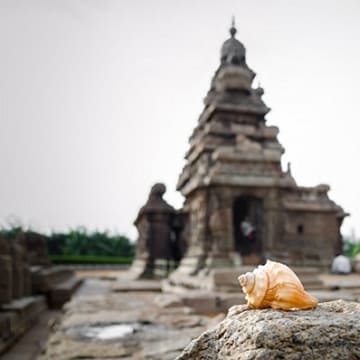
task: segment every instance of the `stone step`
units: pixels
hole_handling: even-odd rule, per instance
[[[69,278],[62,282],[54,285],[50,288],[48,296],[48,300],[50,308],[58,309],[62,307],[64,303],[70,300],[72,295],[81,284],[83,279],[74,276]]]
[[[333,288],[340,289],[360,289],[360,280],[340,280],[332,285]]]
[[[305,267],[294,266],[296,267],[291,267],[291,268],[295,273],[297,276],[306,275],[317,274],[317,275],[321,274],[321,270],[320,268],[312,267]]]
[[[190,276],[178,274],[172,276],[163,282],[163,289],[167,291],[178,293],[194,290],[215,291],[234,293],[241,291],[241,288],[238,281],[238,276],[247,272],[251,272],[257,267],[248,265],[246,266],[242,265],[235,268],[216,268],[208,272],[200,273],[196,276]],[[297,275],[307,290],[320,290],[327,289],[320,277],[320,269],[315,267],[297,266],[291,268]]]
[[[349,301],[358,301],[359,297],[352,293],[352,292],[340,290],[340,291],[319,290],[318,290],[310,290],[309,293],[316,297],[319,301],[320,302],[325,302],[335,300],[340,300],[338,299]]]
[[[210,274],[213,289],[221,291],[227,291],[231,292],[238,291],[240,285],[239,284],[237,279],[239,275],[248,272],[250,272],[255,268],[250,266],[242,266],[235,269],[219,269],[213,270]],[[324,287],[323,283],[319,276],[318,270],[313,268],[297,268],[294,270],[298,270],[296,273],[305,288],[312,289],[323,289]]]
[[[127,281],[129,280],[123,278],[119,278],[119,280],[114,283],[110,289],[114,292],[161,292],[162,290],[162,283],[158,280],[139,280]]]
[[[15,313],[7,312],[4,312],[0,313],[0,354],[4,352],[8,347],[15,339],[13,334],[11,324],[14,323],[16,315]]]
[[[46,302],[44,296],[32,296],[30,297],[26,297],[14,300],[10,303],[2,305],[0,308],[0,353],[10,346],[14,342],[26,331],[37,322],[42,312],[46,311]]]
[[[307,276],[298,276],[298,277],[304,286],[307,285],[314,285],[319,284],[317,285],[323,284],[323,281],[319,278],[321,277],[315,276],[311,276],[305,275]]]
[[[60,267],[51,267],[47,268],[36,266],[31,268],[33,289],[34,293],[44,293],[48,292],[52,285],[63,282],[73,276],[73,272],[69,269]]]

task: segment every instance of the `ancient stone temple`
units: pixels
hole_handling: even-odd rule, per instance
[[[171,278],[176,279],[180,274],[196,275],[199,271],[219,267],[230,267],[236,265],[252,265],[261,263],[268,258],[294,265],[329,265],[336,252],[341,251],[342,243],[340,228],[346,213],[328,197],[329,186],[300,187],[296,184],[289,167],[285,172],[282,168],[281,159],[284,149],[278,140],[278,127],[266,125],[266,115],[270,110],[263,101],[264,89],[252,87],[255,74],[247,65],[245,46],[235,38],[236,30],[233,25],[230,30],[230,38],[222,44],[220,63],[211,82],[210,89],[204,101],[205,105],[189,141],[191,146],[186,154],[186,163],[179,178],[177,188],[185,197],[183,212],[186,219],[184,232],[186,233],[187,251],[180,265]]]

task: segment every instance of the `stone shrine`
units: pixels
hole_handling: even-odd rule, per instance
[[[131,268],[132,274],[137,278],[141,278],[152,277],[156,275],[162,276],[167,275],[171,267],[171,263],[178,262],[181,257],[181,250],[178,239],[178,217],[175,209],[164,200],[163,196],[166,191],[165,185],[161,183],[157,183],[151,189],[147,202],[140,210],[134,223],[139,233],[136,251],[136,258]]]
[[[183,211],[186,219],[184,231],[186,235],[187,251],[178,268],[169,278],[174,282],[186,275],[195,275],[208,269],[232,267],[236,265],[255,265],[270,259],[281,261],[291,265],[310,266],[329,266],[335,254],[342,250],[341,225],[346,213],[328,197],[329,186],[323,184],[312,187],[301,187],[297,185],[289,166],[285,172],[282,168],[281,159],[284,149],[278,140],[279,128],[267,125],[265,116],[270,110],[265,104],[262,98],[264,91],[261,87],[253,88],[254,73],[246,63],[246,51],[244,45],[235,38],[236,30],[233,24],[230,30],[230,38],[222,44],[220,64],[212,80],[210,88],[204,101],[205,105],[189,141],[190,147],[185,157],[186,163],[179,178],[177,188],[185,197]]]

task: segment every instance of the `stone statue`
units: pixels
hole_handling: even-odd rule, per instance
[[[174,225],[174,221],[176,216],[176,212],[174,208],[167,203],[163,198],[166,189],[165,185],[161,183],[157,183],[151,189],[147,202],[140,210],[134,223],[137,228],[139,234],[137,242],[136,257],[132,269],[136,273],[138,277],[150,277],[154,276],[154,272],[157,264],[162,263],[162,266],[168,267],[171,260],[175,260],[179,255],[176,233]]]

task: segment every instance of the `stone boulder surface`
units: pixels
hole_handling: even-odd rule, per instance
[[[320,304],[316,309],[304,311],[280,311],[271,309],[255,310],[248,309],[246,305],[233,306],[224,320],[214,328],[205,332],[187,346],[177,360],[203,359],[210,360],[221,359],[228,360],[232,359],[245,360],[265,359],[269,360],[274,359],[360,359],[360,303],[339,300]]]

